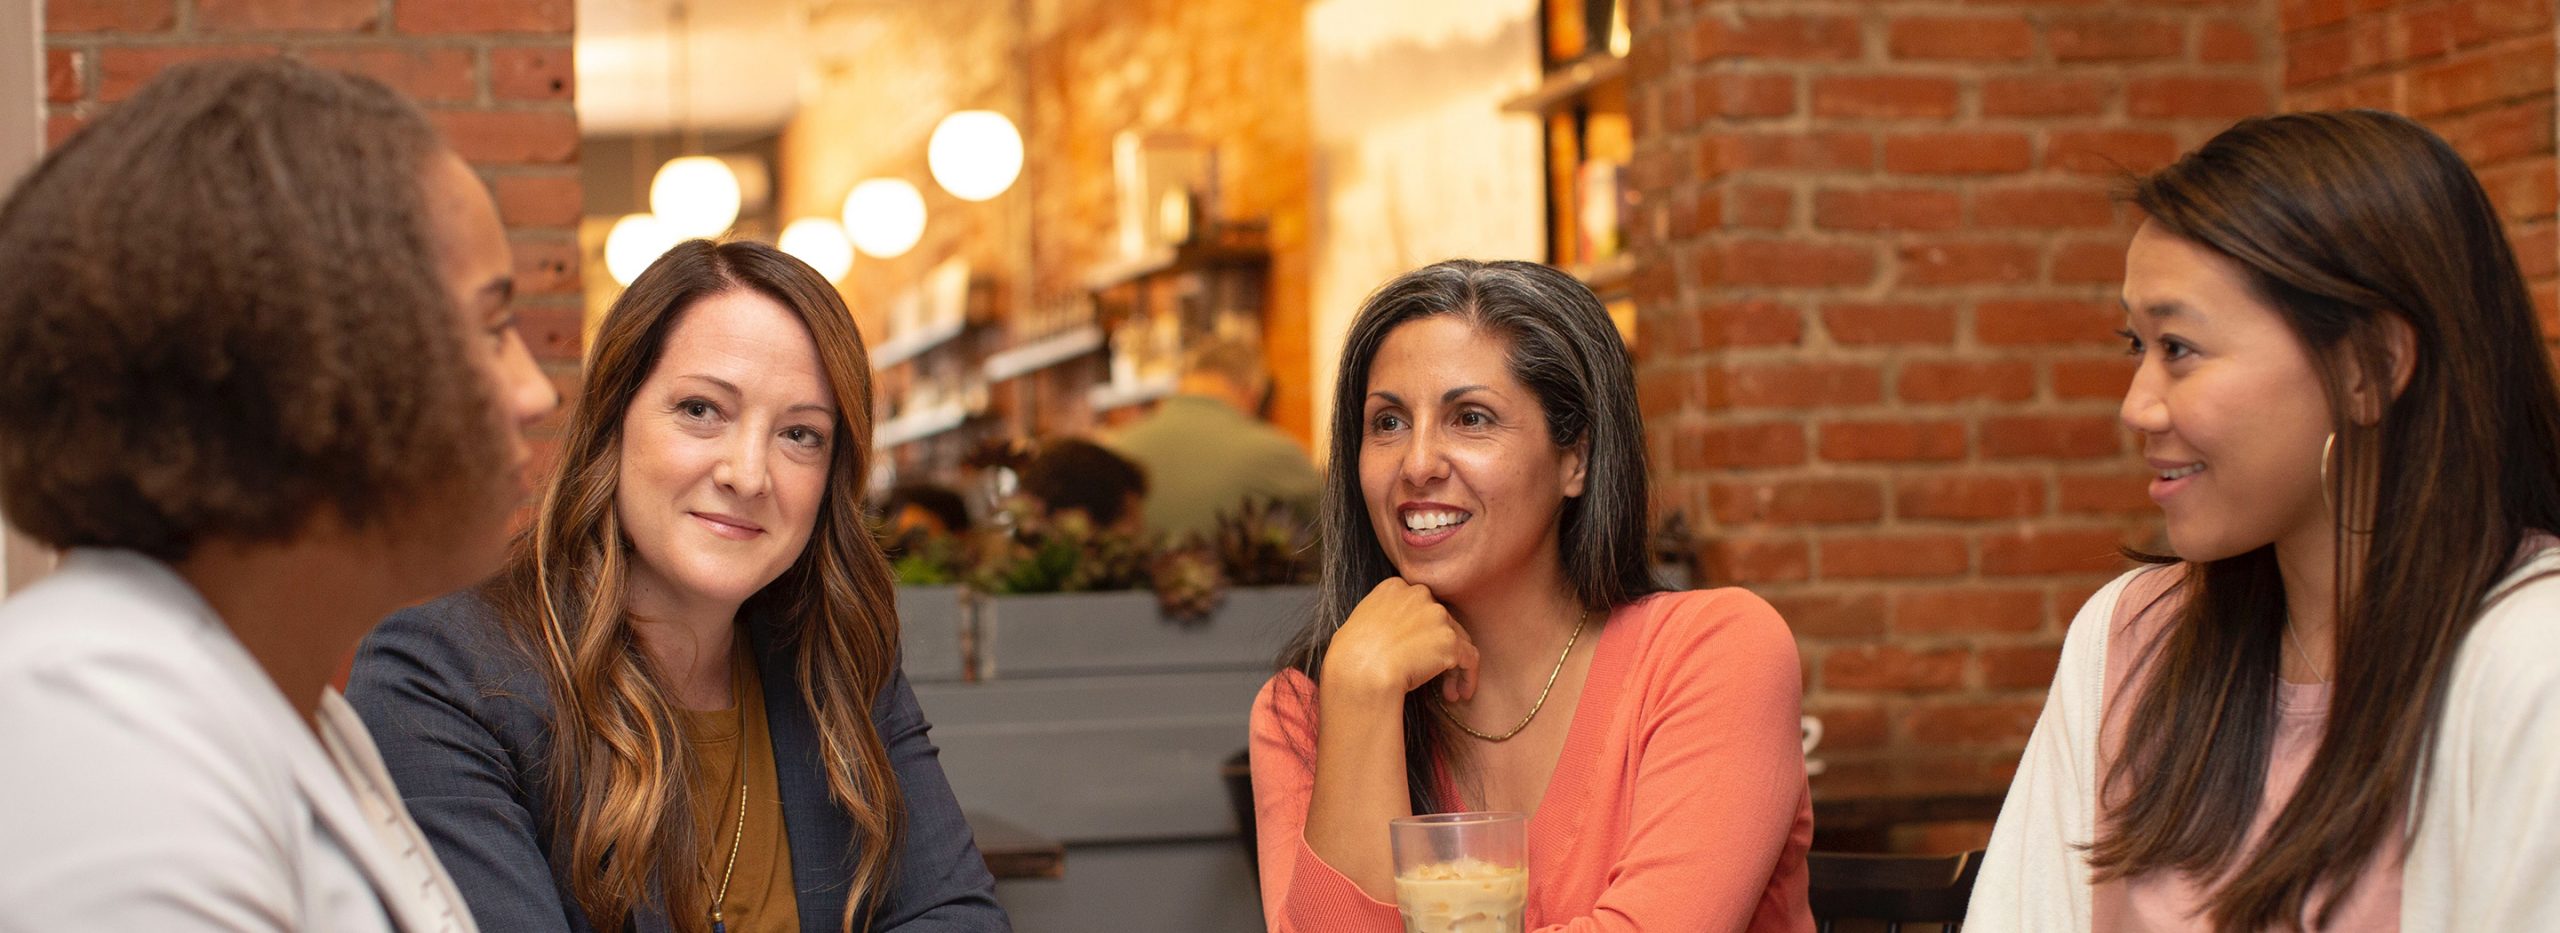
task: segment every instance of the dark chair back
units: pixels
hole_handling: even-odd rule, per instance
[[[1254,869],[1258,882],[1258,850],[1255,812],[1249,762],[1249,749],[1240,749],[1221,765],[1221,774],[1233,808],[1239,829],[1239,837],[1244,848],[1249,867]]]
[[[1926,856],[1815,852],[1808,854],[1811,909],[1821,933],[1831,933],[1837,920],[1882,921],[1888,933],[1900,933],[1905,924],[1933,924],[1943,933],[1959,931],[1984,852],[1977,850],[1960,854]]]

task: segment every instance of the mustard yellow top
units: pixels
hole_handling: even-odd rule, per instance
[[[745,783],[744,831],[725,897],[717,905],[726,933],[796,933],[799,929],[790,853],[760,678],[750,654],[740,649],[733,682],[734,706],[721,710],[678,710],[678,717],[699,765],[688,788],[696,813],[698,839],[708,840],[697,862],[703,872],[705,897],[717,895],[740,825],[740,786]],[[710,919],[674,918],[677,929],[710,929]]]

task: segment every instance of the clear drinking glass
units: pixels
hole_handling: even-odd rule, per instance
[[[1390,833],[1396,876],[1397,901],[1406,933],[1523,933],[1527,887],[1526,817],[1518,812],[1492,811],[1402,817],[1391,820]]]

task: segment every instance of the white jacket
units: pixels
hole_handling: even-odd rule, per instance
[[[473,933],[468,909],[408,816],[362,723],[332,690],[309,726],[189,584],[166,565],[130,551],[72,551],[55,574],[0,606],[0,933],[68,930]]]
[[[2500,585],[2500,592],[2528,580],[2490,605],[2461,647],[2428,763],[2416,834],[2409,839],[2403,870],[2402,931],[2560,930],[2560,578],[2529,579],[2560,570],[2560,548],[2536,554]],[[2088,599],[2070,626],[2052,686],[1995,826],[1964,925],[1968,933],[2072,933],[2091,929],[2091,874],[2080,847],[2094,840],[2098,778],[2097,743],[2102,712],[2108,632],[2119,598],[2138,570],[2120,577]]]

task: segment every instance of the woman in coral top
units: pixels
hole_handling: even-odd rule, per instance
[[[2131,190],[2146,219],[2129,244],[2122,294],[2132,363],[2120,417],[2141,440],[2172,553],[2098,591],[2069,629],[2055,682],[1996,827],[1971,904],[1968,933],[2193,930],[2451,931],[2560,929],[2560,728],[2560,541],[2560,406],[2533,302],[2492,202],[2453,148],[2399,115],[2353,110],[2244,120]]]
[[[1387,828],[1392,818],[1435,811],[1504,810],[1529,813],[1527,927],[1538,931],[1811,930],[1804,869],[1812,819],[1799,742],[1800,671],[1791,632],[1767,603],[1740,589],[1664,593],[1648,571],[1644,448],[1629,358],[1605,310],[1578,281],[1536,263],[1448,261],[1400,276],[1369,297],[1350,329],[1338,376],[1323,521],[1328,548],[1316,618],[1254,704],[1251,751],[1265,916],[1276,933],[1400,930]]]

